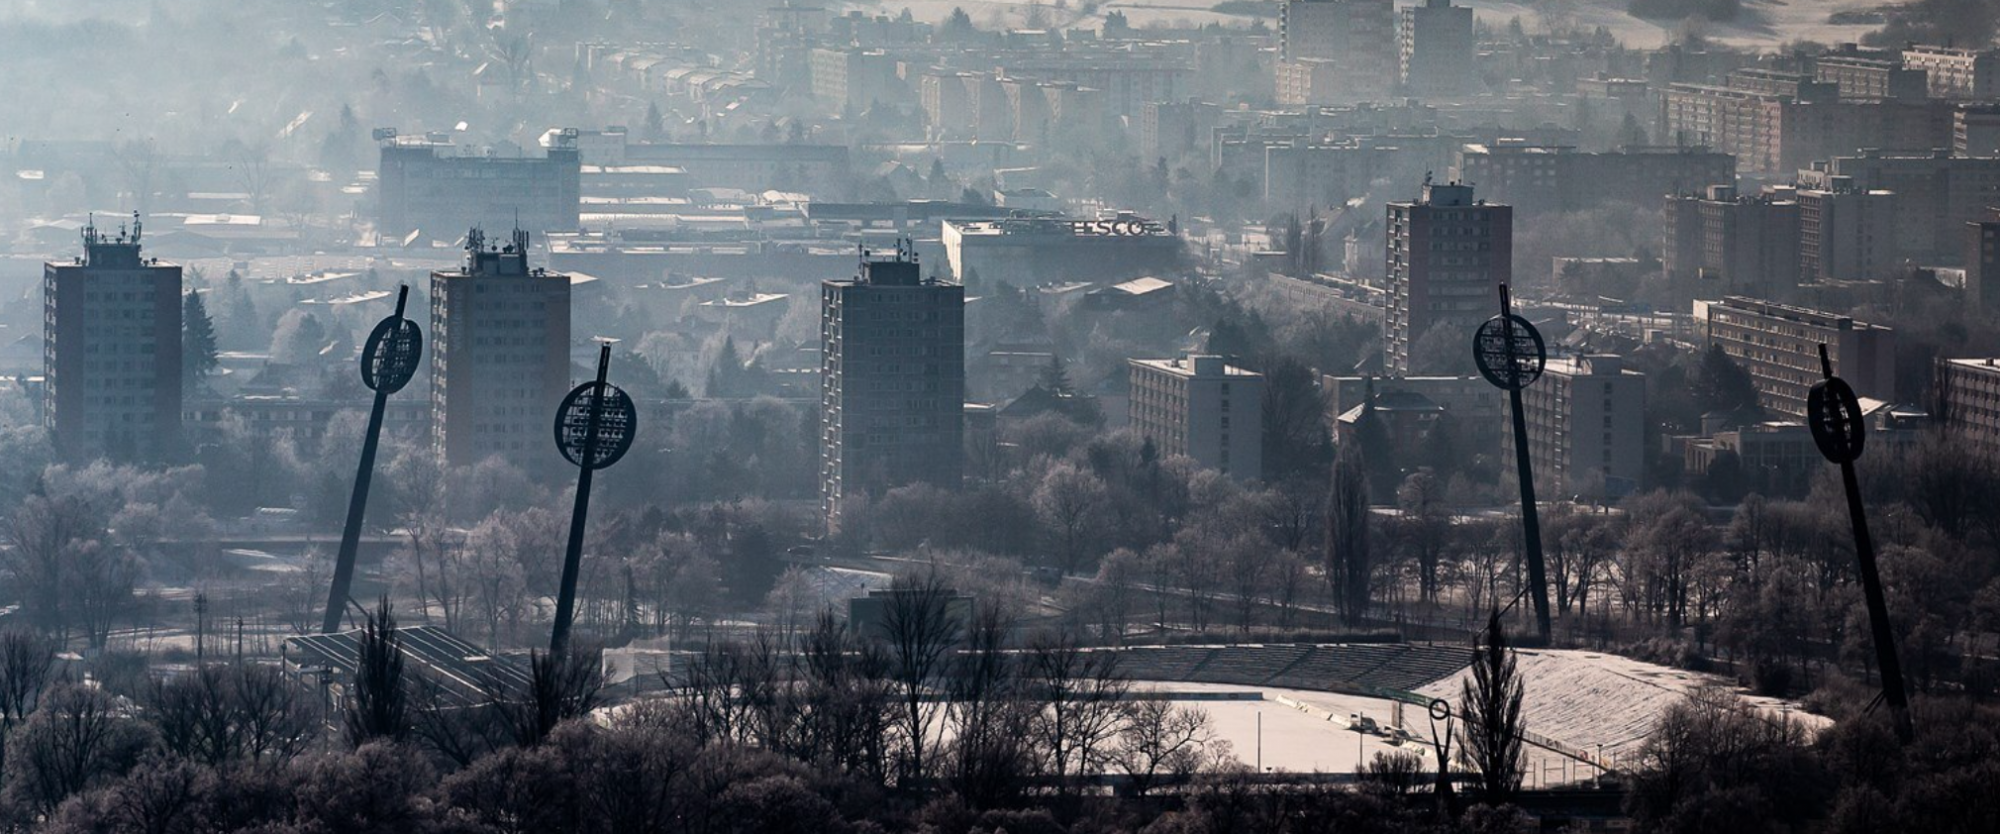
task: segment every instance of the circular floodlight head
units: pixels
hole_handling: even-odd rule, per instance
[[[1546,347],[1540,334],[1532,324],[1518,315],[1495,315],[1479,327],[1473,341],[1473,354],[1480,373],[1494,386],[1511,391],[1521,390],[1536,381],[1543,372],[1546,361]]]
[[[1865,426],[1860,404],[1851,387],[1838,377],[1831,377],[1810,388],[1807,405],[1807,421],[1818,449],[1827,460],[1836,463],[1851,463],[1859,458],[1865,446]]]
[[[577,466],[595,470],[606,468],[616,463],[631,448],[636,430],[636,409],[630,397],[621,389],[611,383],[592,381],[578,386],[569,393],[559,408],[553,429],[556,443],[566,459]],[[591,435],[593,418],[596,424],[594,444]]]
[[[1430,715],[1434,720],[1443,721],[1451,718],[1452,710],[1450,703],[1442,699],[1433,698],[1428,706]]]
[[[399,316],[393,316],[380,322],[370,335],[361,356],[361,372],[364,384],[371,390],[392,394],[402,389],[412,378],[419,364],[422,346],[421,332],[413,321]]]

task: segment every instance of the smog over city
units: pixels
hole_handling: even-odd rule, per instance
[[[4,0],[0,24],[0,834],[669,832],[691,834],[1814,834],[2000,832],[2000,3],[1974,0]]]

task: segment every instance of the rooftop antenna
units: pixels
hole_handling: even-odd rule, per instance
[[[131,243],[138,244],[141,236],[142,226],[139,213],[136,209],[133,213]]]

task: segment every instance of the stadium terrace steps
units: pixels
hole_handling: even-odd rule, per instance
[[[1120,670],[1133,679],[1275,686],[1294,689],[1375,693],[1384,690],[1408,691],[1455,674],[1469,664],[1471,651],[1460,647],[1407,644],[1272,644],[1268,645],[1135,647],[1121,650]]]

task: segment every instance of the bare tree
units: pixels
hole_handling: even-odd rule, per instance
[[[1504,801],[1518,789],[1522,778],[1523,718],[1524,685],[1518,671],[1515,655],[1508,646],[1499,614],[1490,615],[1485,634],[1485,645],[1474,654],[1472,680],[1462,682],[1458,710],[1463,719],[1464,744],[1461,755],[1467,764],[1478,776],[1485,795],[1492,801]]]
[[[966,645],[953,662],[945,684],[950,706],[947,719],[952,731],[949,749],[949,777],[957,794],[975,807],[992,807],[1018,796],[1033,765],[1029,731],[1037,706],[1023,695],[1018,655],[1007,642],[1016,619],[999,605],[981,604],[966,635]]]
[[[230,664],[208,664],[169,680],[157,681],[143,699],[145,711],[167,750],[213,767],[241,760],[287,759],[301,752],[311,739],[316,722],[295,696],[298,690],[274,668],[238,661]]]
[[[1036,738],[1042,754],[1044,772],[1062,781],[1064,790],[1070,789],[1069,777],[1086,775],[1098,769],[1111,752],[1106,743],[1116,735],[1123,717],[1121,701],[1130,684],[1117,672],[1117,652],[1083,650],[1070,635],[1045,633],[1034,638],[1028,650],[1028,677],[1045,706],[1037,720]]]
[[[491,692],[497,713],[504,717],[518,746],[531,747],[540,744],[561,723],[588,715],[599,704],[599,696],[604,684],[602,650],[595,647],[578,647],[566,652],[545,655],[539,652],[531,652],[528,688],[523,692]]]
[[[1042,521],[1050,530],[1060,557],[1059,567],[1067,574],[1076,571],[1088,549],[1107,498],[1106,486],[1098,476],[1086,469],[1065,461],[1051,466],[1032,495],[1031,502]]]
[[[7,736],[35,711],[52,675],[58,644],[53,640],[24,630],[10,628],[0,631],[0,773],[4,773]]]
[[[1227,742],[1214,737],[1208,714],[1198,707],[1177,705],[1163,698],[1143,698],[1125,703],[1114,756],[1121,768],[1131,779],[1135,793],[1146,795],[1163,782],[1178,783],[1184,782],[1211,762],[1227,758]]]
[[[49,691],[36,711],[9,738],[5,794],[9,802],[45,815],[66,798],[129,770],[153,740],[144,724],[120,713],[112,696],[100,690],[79,685],[65,685]]]
[[[929,774],[926,754],[931,742],[931,730],[939,708],[931,699],[948,668],[950,657],[961,641],[964,625],[961,612],[952,610],[956,595],[934,570],[895,578],[890,587],[876,631],[885,644],[886,654],[899,708],[895,722],[905,749],[905,777],[910,785],[922,785]]]

